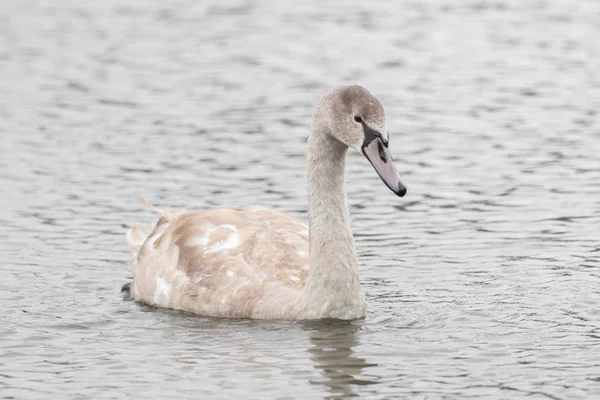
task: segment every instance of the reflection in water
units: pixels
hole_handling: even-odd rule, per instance
[[[320,321],[303,321],[303,327],[310,331],[311,346],[308,351],[316,369],[320,371],[325,379],[311,382],[314,384],[327,386],[333,397],[345,397],[358,395],[353,391],[353,385],[368,385],[378,383],[374,380],[361,377],[365,368],[377,366],[377,364],[368,364],[364,358],[355,356],[353,348],[358,345],[358,338],[356,334],[360,329],[364,321],[318,320]]]
[[[367,377],[365,368],[378,366],[356,355],[355,348],[359,345],[358,334],[365,321],[350,321],[328,320],[293,322],[279,321],[267,321],[240,319],[205,318],[170,310],[161,310],[154,314],[160,316],[163,322],[171,326],[163,340],[169,347],[170,360],[178,362],[178,371],[194,371],[198,363],[213,363],[217,367],[224,361],[227,366],[227,376],[235,376],[237,380],[243,380],[247,376],[262,382],[263,389],[271,385],[281,394],[291,373],[297,373],[318,388],[318,392],[328,393],[327,398],[344,398],[357,396],[365,391],[357,387],[378,384],[378,379],[371,374]],[[322,377],[314,379],[314,374],[306,369],[308,365],[298,361],[305,358],[306,350],[314,368]],[[310,340],[305,342],[307,332]]]
[[[326,398],[349,398],[365,392],[358,388],[378,383],[378,378],[371,374],[366,375],[365,368],[378,366],[355,355],[355,349],[359,344],[358,334],[365,321],[351,321],[329,320],[291,322],[287,321],[267,321],[244,319],[230,319],[203,317],[177,311],[143,306],[171,328],[162,335],[164,345],[169,347],[169,359],[178,363],[177,373],[194,372],[199,364],[212,364],[216,369],[213,376],[221,376],[220,371],[226,371],[222,375],[236,380],[252,379],[261,381],[261,386],[265,391],[269,386],[284,396],[286,390],[303,390],[298,388],[288,388],[289,374],[300,376],[320,393],[324,393]],[[310,370],[311,362],[317,374]],[[310,361],[306,364],[306,350]],[[222,362],[228,367],[223,370]],[[211,391],[206,385],[204,391]]]

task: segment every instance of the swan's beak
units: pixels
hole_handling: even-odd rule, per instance
[[[370,162],[384,183],[396,194],[401,197],[405,195],[407,191],[406,185],[393,164],[391,154],[390,154],[387,141],[384,143],[383,139],[379,136],[371,136],[370,141],[366,140],[362,146],[362,152]]]

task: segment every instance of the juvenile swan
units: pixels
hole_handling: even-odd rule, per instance
[[[179,309],[207,316],[292,320],[326,318],[353,319],[365,316],[365,298],[359,278],[355,245],[350,225],[344,186],[345,157],[349,146],[365,155],[385,184],[398,196],[404,196],[407,188],[393,164],[388,147],[387,123],[383,106],[368,90],[359,86],[342,86],[325,95],[315,110],[308,145],[307,167],[309,228],[297,220],[277,211],[253,207],[191,211],[171,211],[156,209],[162,214],[151,230],[135,225],[128,231],[127,240],[133,257],[130,293],[134,300],[156,306]]]

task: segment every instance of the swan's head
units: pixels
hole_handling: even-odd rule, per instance
[[[377,98],[366,89],[360,86],[341,86],[325,97],[324,102],[330,108],[326,111],[330,118],[326,118],[328,131],[339,141],[363,154],[367,158],[382,180],[394,193],[401,197],[405,195],[407,191],[406,185],[393,164],[391,155],[388,147],[389,143],[389,136],[384,108]]]

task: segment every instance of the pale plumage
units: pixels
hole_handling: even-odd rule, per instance
[[[400,196],[406,194],[406,188],[392,163],[388,147],[387,126],[383,107],[371,93],[358,85],[338,88],[324,97],[315,111],[309,144],[307,165],[310,241],[307,228],[303,223],[280,212],[256,207],[194,211],[165,211],[151,207],[162,215],[150,230],[136,225],[129,231],[127,237],[133,260],[133,279],[130,289],[132,299],[156,306],[174,308],[209,316],[273,319],[360,318],[365,314],[365,300],[358,274],[354,241],[350,227],[344,189],[345,158],[348,146],[361,151],[369,160],[387,186]]]
[[[259,313],[254,313],[255,306],[266,296],[270,299],[295,295],[304,287],[308,274],[308,227],[297,220],[277,211],[247,207],[233,209],[224,209],[184,212],[165,211],[148,235],[142,227],[134,226],[127,236],[134,256],[131,298],[156,306],[181,309],[204,315],[231,317],[259,317]]]

